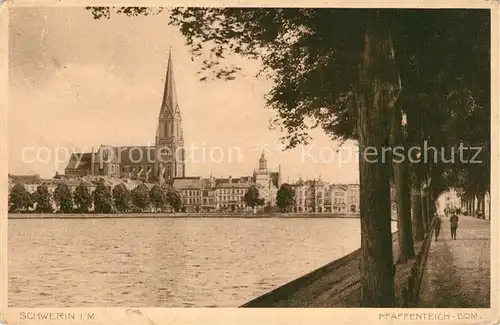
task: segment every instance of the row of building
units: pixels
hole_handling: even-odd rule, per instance
[[[177,190],[181,195],[183,206],[187,212],[218,212],[222,211],[235,212],[242,211],[247,208],[244,199],[245,194],[253,185],[258,189],[260,198],[264,200],[265,205],[276,206],[277,193],[282,184],[281,167],[275,172],[268,170],[266,157],[263,153],[259,160],[259,166],[250,176],[219,178],[211,177],[207,178],[199,177],[181,177],[175,178],[168,184]],[[359,211],[359,184],[330,184],[319,180],[300,180],[291,184],[295,194],[294,206],[290,208],[290,212],[305,213],[346,213]],[[152,188],[156,183],[138,179],[94,176],[88,175],[78,177],[57,175],[52,179],[43,179],[36,175],[9,175],[9,190],[17,183],[23,183],[28,192],[34,193],[41,184],[45,184],[52,194],[59,184],[66,184],[73,192],[82,181],[92,193],[100,180],[111,189],[120,184],[124,184],[130,191],[144,183],[148,188]]]

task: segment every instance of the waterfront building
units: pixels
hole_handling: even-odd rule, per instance
[[[255,184],[250,177],[241,177],[234,180],[230,175],[228,178],[224,178],[216,180],[216,209],[219,210],[232,212],[243,211],[246,206],[244,199],[245,193],[249,190],[252,185],[256,186],[260,193],[264,191],[261,184]]]
[[[255,169],[253,173],[253,181],[256,185],[259,191],[259,196],[264,199],[266,205],[276,206],[276,196],[278,191],[282,184],[281,165],[279,165],[277,173],[268,169],[267,164],[267,159],[263,151],[258,162],[258,169]]]
[[[347,211],[348,193],[348,189],[347,185],[333,185],[330,187],[332,202],[333,200],[332,212],[342,213],[346,213]]]
[[[302,212],[306,212],[306,186],[305,182],[301,179],[299,179],[295,184],[291,184],[291,185],[294,190],[295,205],[293,210],[298,213]]]
[[[327,200],[330,204],[329,206],[326,205],[327,199],[329,196],[329,185],[320,179],[312,181],[310,186],[312,197],[311,212],[324,213],[331,212],[331,205],[331,200]]]
[[[181,197],[184,212],[202,212],[206,213],[219,211],[232,212],[243,212],[247,207],[244,201],[245,193],[254,185],[262,193],[269,193],[269,188],[264,188],[269,182],[257,183],[254,176],[216,178],[212,176],[205,178],[197,176],[194,177],[183,177],[174,179],[168,184],[178,191]],[[300,179],[296,183],[290,184],[293,188],[295,194],[293,212],[300,213],[359,213],[359,184],[329,184],[320,180],[304,180]],[[52,195],[59,184],[66,184],[73,193],[77,186],[83,182],[92,193],[99,182],[103,182],[111,191],[116,185],[123,184],[131,191],[140,185],[145,184],[150,191],[154,184],[135,179],[123,179],[107,177],[93,177],[89,176],[74,178],[63,178],[43,179],[36,175],[9,175],[9,191],[15,183],[22,183],[29,193],[34,193],[41,184],[45,184]],[[275,204],[277,188],[272,190],[274,199],[268,198],[267,204]]]
[[[347,185],[348,195],[348,212],[355,213],[359,213],[360,195],[360,188],[359,184],[349,184]]]
[[[200,177],[186,177],[182,178],[178,178],[174,179],[173,183],[173,187],[178,190],[181,196],[182,200],[182,204],[186,212],[196,212],[200,211],[202,201],[202,197],[203,181]]]
[[[329,184],[318,179],[319,180],[309,180],[305,181],[300,178],[296,183],[291,184],[295,192],[295,205],[293,211],[299,213],[303,212],[312,213],[355,213],[359,212],[359,184]]]

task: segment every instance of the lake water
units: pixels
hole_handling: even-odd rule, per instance
[[[8,232],[9,266],[9,306],[18,307],[236,307],[250,300],[357,249],[360,244],[360,228],[359,219],[284,219],[280,218],[252,219],[235,218],[111,219],[53,219],[9,220]]]

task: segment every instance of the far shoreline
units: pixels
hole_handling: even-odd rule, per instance
[[[9,213],[7,218],[11,220],[34,219],[156,219],[160,218],[164,219],[203,218],[222,218],[247,219],[268,219],[272,218],[287,219],[331,219],[335,218],[344,219],[359,219],[359,214],[357,213],[338,214],[326,213],[278,213],[256,214],[232,214],[210,213],[133,213],[99,214],[75,214],[77,213],[69,214],[49,213],[45,214],[27,213]]]

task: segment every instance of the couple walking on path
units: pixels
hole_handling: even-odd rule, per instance
[[[452,213],[450,220],[451,236],[453,240],[456,240],[456,237],[458,225],[458,221],[459,219],[456,213]],[[441,227],[441,218],[437,215],[436,214],[437,220],[436,218],[435,229],[435,239],[437,242]]]

